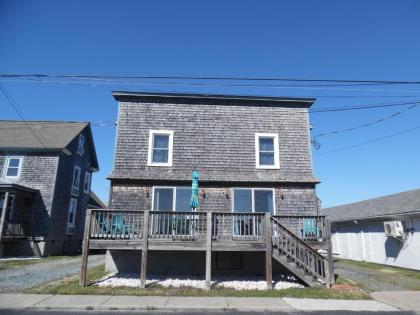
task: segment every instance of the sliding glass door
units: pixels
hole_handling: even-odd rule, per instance
[[[234,235],[239,236],[262,236],[263,230],[263,216],[257,216],[252,214],[257,213],[269,213],[274,214],[274,189],[246,188],[233,188],[233,205],[232,203],[233,212],[239,214],[234,217]]]
[[[154,187],[153,192],[153,205],[152,210],[157,211],[162,211],[173,212],[171,213],[162,213],[152,214],[152,233],[162,235],[191,235],[194,223],[190,215],[189,215],[184,212],[191,212],[192,210],[189,205],[191,196],[191,187]]]

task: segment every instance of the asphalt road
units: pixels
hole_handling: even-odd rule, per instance
[[[0,310],[0,315],[60,315],[64,314],[69,315],[80,315],[84,314],[89,315],[119,315],[123,314],[128,315],[142,314],[165,315],[183,314],[190,315],[211,315],[215,314],[232,315],[262,315],[266,314],[287,315],[289,314],[294,315],[369,315],[375,315],[384,314],[384,312],[362,312],[340,311],[334,311],[302,312],[298,311],[286,312],[242,312],[225,310],[227,311],[160,311],[156,310],[146,311],[100,311],[88,310],[84,311],[42,310],[30,310]],[[385,315],[413,315],[417,313],[399,311],[401,312],[386,312]]]

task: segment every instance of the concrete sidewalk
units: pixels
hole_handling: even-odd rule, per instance
[[[89,309],[102,310],[214,310],[262,311],[282,311],[284,312],[298,310],[303,311],[326,311],[337,310],[360,311],[378,311],[382,312],[391,311],[397,311],[398,309],[383,303],[371,300],[333,300],[311,299],[277,298],[254,298],[244,297],[240,298],[230,297],[173,297],[151,296],[136,297],[134,296],[102,296],[98,295],[94,296],[85,295],[81,296],[73,295],[45,295],[23,294],[0,294],[0,309],[49,309],[72,310],[85,310]]]
[[[388,304],[405,311],[420,311],[420,291],[385,291],[381,292],[374,292],[370,295],[376,300],[382,303]]]

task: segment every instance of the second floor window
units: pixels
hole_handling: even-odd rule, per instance
[[[91,179],[91,174],[88,172],[85,173],[84,186],[83,185],[84,189],[84,193],[88,194],[90,193]]]
[[[151,130],[149,136],[148,162],[148,166],[172,166],[172,161],[173,139],[173,131]]]
[[[263,133],[257,133],[255,136],[256,158],[256,169],[279,169],[279,154],[278,135],[270,133],[265,134]]]
[[[78,143],[77,153],[82,156],[84,153],[84,146],[85,140],[84,136],[80,134],[79,136]]]
[[[22,158],[20,157],[8,157],[6,160],[6,166],[4,176],[6,178],[15,178],[19,177],[21,168],[22,160]]]
[[[76,166],[74,168],[73,180],[72,184],[72,188],[79,190],[80,182],[80,175],[81,171],[80,167]]]

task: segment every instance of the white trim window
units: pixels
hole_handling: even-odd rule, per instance
[[[84,185],[83,187],[84,193],[89,194],[90,194],[91,180],[91,173],[89,172],[85,172]]]
[[[81,134],[79,135],[78,144],[77,152],[80,156],[84,156],[83,155],[85,151],[84,147],[85,145],[85,137]]]
[[[254,213],[269,213],[274,216],[275,212],[275,193],[274,189],[260,188],[232,188],[232,212],[239,214],[233,218],[233,230],[235,236],[263,236],[264,217],[254,215]]]
[[[279,169],[279,149],[278,134],[272,133],[255,133],[255,145],[256,167],[258,169]]]
[[[156,211],[181,211],[185,212],[192,211],[190,204],[191,197],[192,191],[191,187],[186,186],[176,187],[157,186],[153,188],[153,202],[152,209]]]
[[[4,177],[6,179],[15,179],[20,177],[21,170],[22,166],[22,157],[10,156],[8,157],[7,157],[5,162]]]
[[[68,210],[67,230],[67,234],[74,234],[74,232],[76,224],[77,203],[77,199],[71,197]]]
[[[176,213],[179,212],[193,212],[190,206],[191,192],[191,187],[167,187],[159,186],[157,187],[153,187],[153,202],[151,216],[151,220],[152,234],[161,235],[192,235],[195,227],[195,220],[193,215],[182,213]],[[154,214],[153,211],[167,211],[173,213],[164,213]]]
[[[81,168],[78,166],[74,166],[73,180],[72,183],[72,191],[75,190],[78,192],[79,190],[80,184]]]
[[[173,141],[173,131],[163,130],[150,130],[149,134],[148,155],[148,166],[172,166]]]
[[[248,213],[270,213],[275,216],[275,190],[272,188],[232,188],[232,212]]]

